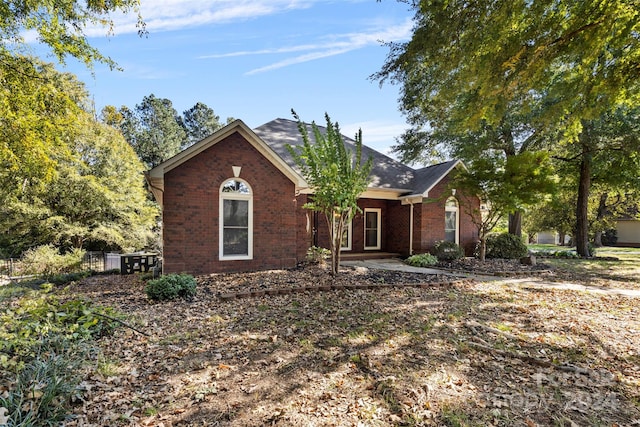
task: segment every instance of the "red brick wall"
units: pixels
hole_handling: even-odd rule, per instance
[[[164,209],[163,213],[164,267],[165,272],[185,272],[193,274],[204,274],[216,272],[263,270],[294,267],[297,261],[296,245],[301,228],[297,207],[294,184],[238,133],[235,133],[165,174]],[[240,177],[249,184],[253,193],[253,260],[219,260],[219,190],[222,183],[233,177],[232,166],[242,166]]]
[[[362,199],[358,201],[358,206],[362,209],[362,213],[357,213],[352,220],[352,249],[342,253],[353,253],[370,252],[364,250],[364,208],[377,208],[381,209],[381,250],[385,250],[387,239],[388,241],[387,231],[388,227],[386,222],[388,201],[371,199]],[[323,213],[318,213],[318,246],[326,248],[329,248],[329,227]]]
[[[421,218],[417,219],[416,230],[419,236],[417,246],[414,246],[414,252],[425,252],[432,251],[436,242],[444,240],[445,236],[444,226],[445,206],[446,199],[451,195],[451,190],[449,187],[449,178],[445,177],[442,181],[429,191],[429,198],[424,200],[422,204],[415,205],[416,211],[414,215],[420,212]],[[459,243],[465,250],[466,256],[472,256],[478,237],[477,229],[468,214],[469,208],[466,203],[472,203],[475,209],[479,209],[479,199],[475,197],[466,198],[461,192],[457,191],[455,196],[459,204]]]

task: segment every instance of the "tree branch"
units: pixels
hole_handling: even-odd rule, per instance
[[[113,317],[97,312],[93,313],[97,315],[116,322],[136,332],[145,336],[149,336],[151,335],[143,331],[141,331],[130,325],[125,322]]]

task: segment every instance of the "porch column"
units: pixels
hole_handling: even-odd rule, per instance
[[[414,218],[414,205],[413,200],[410,200],[410,225],[409,240],[410,238],[409,247],[409,255],[413,255],[413,238]]]

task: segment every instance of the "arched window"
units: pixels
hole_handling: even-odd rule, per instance
[[[224,260],[252,259],[253,233],[253,200],[251,188],[245,181],[237,178],[226,180],[221,186],[220,191],[220,218],[219,259]]]
[[[458,244],[459,242],[459,209],[457,200],[453,197],[449,197],[445,204],[445,241],[449,241]]]

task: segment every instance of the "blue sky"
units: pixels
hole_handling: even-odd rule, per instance
[[[141,38],[136,34],[135,15],[114,15],[115,35],[107,37],[104,29],[89,29],[90,42],[122,67],[125,71],[112,71],[98,64],[92,72],[70,60],[64,70],[72,72],[82,80],[93,97],[98,110],[107,105],[135,107],[147,94],[170,99],[179,113],[199,102],[207,104],[224,120],[228,117],[242,119],[251,129],[278,117],[292,118],[290,110],[294,108],[304,121],[324,124],[324,112],[328,113],[333,121],[338,121],[344,134],[351,137],[362,127],[364,144],[385,152],[407,126],[398,109],[399,87],[386,83],[382,86],[367,77],[381,69],[389,49],[380,42],[407,41],[411,33],[411,14],[407,5],[393,0],[348,0],[332,1],[307,0],[142,0],[142,13],[149,35]]]

